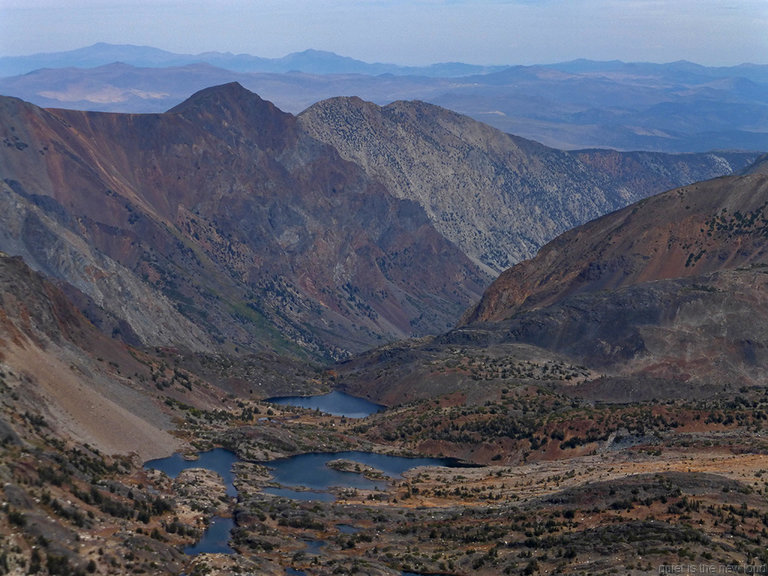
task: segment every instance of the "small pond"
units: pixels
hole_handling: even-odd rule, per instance
[[[233,554],[234,550],[229,545],[230,534],[234,524],[233,518],[213,517],[208,527],[199,542],[184,549],[184,553],[190,555],[195,555],[207,553]]]
[[[312,396],[286,396],[269,398],[267,401],[275,404],[286,405],[318,410],[331,415],[342,416],[349,418],[363,418],[380,411],[386,407],[361,398],[349,395],[335,390],[327,394]]]
[[[171,478],[175,478],[181,471],[192,468],[201,468],[211,470],[219,474],[225,482],[227,496],[236,497],[237,493],[233,483],[232,465],[240,459],[233,453],[220,447],[210,451],[198,453],[198,459],[190,460],[185,458],[177,452],[170,457],[147,461],[144,468],[160,470]],[[228,544],[231,530],[234,526],[233,518],[212,517],[212,519],[199,542],[192,546],[185,548],[184,552],[189,555],[195,555],[205,553],[214,553],[233,554],[234,550]]]
[[[182,454],[176,453],[169,457],[148,461],[144,464],[145,468],[160,470],[171,478],[175,478],[183,470],[194,468],[201,468],[214,471],[221,475],[225,483],[228,496],[236,497],[237,493],[233,483],[232,465],[240,460],[234,453],[221,448],[217,448],[209,451],[198,453],[198,458],[193,460],[186,459]]]
[[[344,524],[337,524],[336,527],[340,533],[350,535],[358,533],[360,529],[355,526]]]

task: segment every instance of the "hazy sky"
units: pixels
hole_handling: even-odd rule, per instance
[[[147,45],[185,54],[219,50],[274,58],[309,48],[326,50],[370,62],[417,64],[453,61],[483,64],[519,64],[548,63],[581,58],[608,60],[667,62],[683,59],[710,65],[728,65],[746,62],[768,64],[768,0],[287,0],[0,0],[0,56],[69,50],[100,42]]]

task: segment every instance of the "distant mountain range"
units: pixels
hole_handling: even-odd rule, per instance
[[[0,57],[0,77],[24,74],[43,68],[64,68],[68,67],[93,68],[119,62],[138,67],[166,68],[184,66],[203,63],[233,71],[272,73],[302,72],[312,74],[418,75],[433,77],[480,74],[502,70],[506,66],[483,66],[452,62],[417,67],[383,63],[368,63],[326,51],[308,49],[279,58],[264,58],[247,54],[237,54],[217,52],[207,52],[193,55],[174,53],[151,47],[144,46],[98,43],[91,46],[64,52],[35,54],[26,56]]]
[[[162,112],[182,102],[190,94],[205,87],[236,81],[288,112],[299,113],[318,101],[338,96],[356,96],[383,106],[398,100],[422,100],[462,113],[499,129],[561,149],[600,148],[673,152],[701,152],[715,150],[768,151],[768,66],[746,64],[732,67],[705,67],[684,61],[666,64],[577,61],[548,65],[524,66],[477,66],[451,63],[422,67],[370,64],[328,53],[310,50],[276,59],[218,53],[182,55],[145,47],[100,44],[69,52],[0,58],[0,94],[18,97],[41,106],[117,112]]]
[[[30,266],[57,281],[91,321],[107,333],[136,345],[173,346],[192,351],[232,350],[269,351],[316,358],[339,358],[395,339],[439,333],[453,326],[465,309],[475,302],[497,273],[568,228],[669,187],[742,170],[758,157],[753,153],[681,155],[593,152],[565,153],[506,134],[432,104],[402,102],[384,108],[356,99],[336,99],[319,103],[297,117],[284,112],[234,82],[201,91],[164,114],[135,115],[42,109],[14,98],[0,98],[0,251],[23,257]]]

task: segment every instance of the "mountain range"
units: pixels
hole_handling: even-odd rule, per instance
[[[133,113],[166,111],[204,87],[236,81],[286,111],[297,114],[317,102],[340,95],[356,96],[383,106],[398,100],[420,100],[451,109],[507,132],[561,149],[604,148],[674,152],[703,152],[713,150],[768,150],[768,67],[748,64],[722,68],[701,66],[686,61],[665,64],[577,61],[548,65],[481,67],[453,63],[416,68],[364,63],[330,53],[308,51],[276,59],[215,53],[180,55],[145,47],[100,44],[75,51],[0,59],[0,94],[18,97],[41,106]]]
[[[191,351],[245,349],[338,358],[399,338],[439,333],[451,327],[503,267],[526,257],[561,231],[666,188],[744,169],[758,156],[752,153],[688,155],[626,154],[601,151],[561,152],[510,136],[449,111],[422,103],[400,103],[383,108],[352,98],[322,102],[296,117],[234,83],[202,90],[166,113],[139,115],[41,109],[17,99],[3,98],[0,104],[3,221],[0,250],[23,257],[29,265],[59,282],[102,329],[133,344],[181,347]]]
[[[369,574],[646,573],[689,561],[738,567],[765,561],[767,417],[768,157],[755,152],[679,154],[601,150],[562,151],[506,133],[430,103],[400,101],[382,106],[351,96],[320,101],[295,116],[232,82],[203,89],[163,113],[129,114],[42,108],[10,96],[0,101],[0,572],[71,574],[365,573]],[[327,466],[375,483],[375,488],[334,488],[332,500],[316,499],[314,490],[282,490],[268,460],[300,454],[344,451]],[[383,404],[383,411],[364,418],[341,417],[269,402],[274,395],[315,393],[338,388]],[[183,451],[189,458],[216,445],[244,458],[234,466],[235,499],[217,474],[197,467],[174,477],[143,467],[148,459]],[[353,460],[355,451],[457,458],[461,468],[419,467],[393,479]],[[231,554],[185,554],[215,516],[232,516]]]
[[[435,77],[480,74],[502,70],[504,66],[483,66],[452,62],[421,66],[402,66],[394,64],[365,62],[326,51],[310,49],[290,54],[280,58],[265,58],[251,55],[216,52],[208,52],[197,54],[179,54],[147,46],[117,45],[102,42],[82,48],[63,52],[31,54],[26,56],[0,57],[0,77],[20,75],[43,68],[93,68],[120,62],[131,66],[161,68],[184,66],[202,63],[237,72],[285,73],[292,72],[301,72],[313,74],[417,75]]]

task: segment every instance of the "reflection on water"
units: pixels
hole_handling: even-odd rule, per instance
[[[326,545],[326,542],[321,540],[316,540],[306,539],[302,542],[304,542],[306,546],[305,552],[309,554],[318,555],[323,547]]]
[[[287,396],[270,398],[266,401],[276,404],[301,407],[311,409],[316,409],[327,414],[352,418],[364,418],[384,409],[384,406],[338,391],[333,391],[327,394],[312,396]]]

